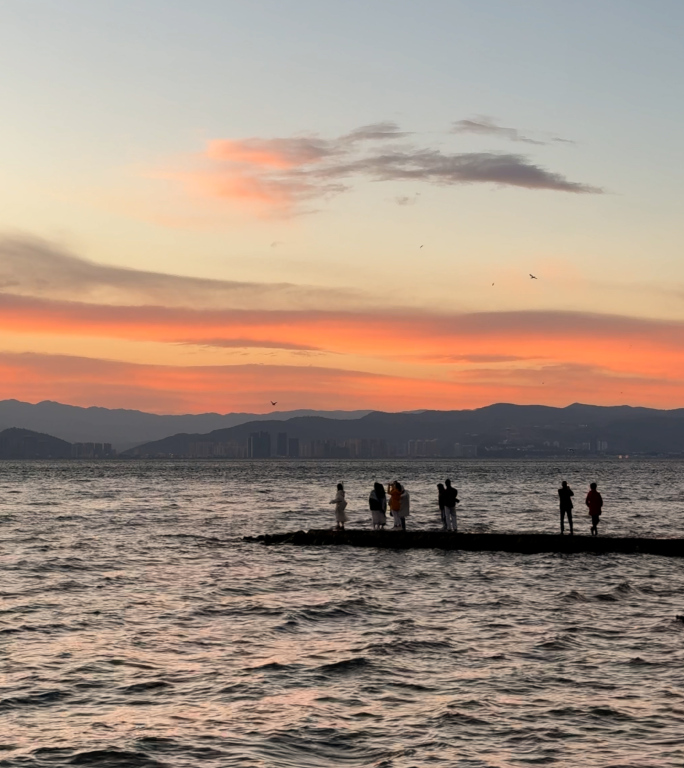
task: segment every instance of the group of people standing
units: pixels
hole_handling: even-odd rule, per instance
[[[388,484],[387,489],[379,482],[375,482],[369,497],[369,506],[371,513],[373,530],[384,530],[387,523],[387,512],[389,508],[393,521],[393,530],[406,530],[406,519],[410,514],[410,493],[400,482],[396,480]],[[442,522],[443,530],[457,531],[456,505],[460,502],[457,489],[452,486],[450,479],[446,479],[444,484],[438,483],[438,501]],[[343,484],[338,482],[336,496],[329,502],[335,505],[335,517],[337,530],[344,530],[344,524],[349,520],[346,511],[347,503]]]
[[[410,514],[410,493],[398,480],[388,484],[387,489],[379,482],[375,482],[368,498],[373,530],[384,530],[387,523],[387,514],[388,506],[392,517],[394,530],[406,530],[406,519]],[[450,479],[445,479],[444,484],[437,483],[438,501],[443,531],[457,531],[456,505],[460,503],[457,489],[453,487]],[[566,516],[569,526],[570,534],[574,534],[572,510],[574,493],[566,481],[562,481],[561,487],[558,491],[560,503],[560,534],[564,534]],[[585,501],[591,520],[591,535],[595,537],[598,533],[598,525],[603,505],[603,500],[596,483],[592,482]],[[335,505],[336,530],[344,530],[344,525],[349,519],[346,512],[347,504],[343,483],[338,483],[336,496],[329,502]]]
[[[373,530],[384,530],[387,520],[387,513],[388,507],[393,520],[393,529],[406,530],[406,519],[410,514],[410,493],[398,480],[388,484],[386,491],[381,483],[375,482],[369,497],[369,506],[371,513]]]
[[[560,525],[561,535],[563,535],[565,530],[564,519],[567,516],[571,536],[574,533],[572,512],[573,506],[572,498],[574,493],[566,481],[562,481],[561,487],[558,491],[560,503]],[[590,489],[586,497],[585,502],[588,509],[588,516],[592,518],[591,531],[591,535],[595,537],[598,533],[598,525],[603,505],[603,500],[601,495],[597,489],[597,483],[593,482],[590,485]]]

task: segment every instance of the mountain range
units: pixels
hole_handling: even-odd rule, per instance
[[[73,406],[51,401],[44,401],[34,404],[12,399],[0,401],[0,430],[13,427],[44,432],[70,442],[81,442],[110,443],[118,452],[143,443],[157,440],[179,432],[207,432],[259,420],[279,421],[299,416],[318,415],[336,419],[353,419],[366,415],[370,411],[322,411],[304,410],[284,411],[267,414],[233,413],[224,414],[212,413],[177,415],[161,415],[134,410]]]
[[[664,410],[626,406],[604,407],[577,403],[563,408],[534,405],[497,404],[470,410],[389,413],[373,411],[285,411],[268,414],[214,414],[161,415],[132,410],[78,407],[47,401],[36,404],[7,400],[0,402],[0,430],[6,438],[1,457],[29,457],[37,439],[44,455],[67,456],[66,443],[109,443],[125,456],[256,457],[273,455],[307,457],[368,458],[390,456],[505,456],[576,454],[684,454],[684,409]],[[84,450],[75,445],[70,454],[79,457],[108,456],[106,445]],[[38,437],[19,434],[21,429],[41,433]]]
[[[428,411],[413,413],[371,412],[357,419],[339,420],[315,416],[289,418],[286,422],[270,420],[254,421],[206,433],[182,433],[139,446],[127,453],[132,456],[196,456],[247,455],[288,455],[291,440],[296,441],[296,456],[355,458],[410,455],[441,456],[500,456],[615,453],[638,454],[684,454],[684,409],[664,411],[630,406],[603,407],[576,403],[565,408],[531,405],[496,404],[472,410]],[[255,438],[259,441],[267,435],[268,449],[261,447],[259,454],[253,452]]]

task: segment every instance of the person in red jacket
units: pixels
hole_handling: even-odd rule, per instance
[[[589,514],[592,520],[591,531],[592,536],[597,536],[597,527],[601,513],[603,504],[603,500],[601,495],[597,490],[597,484],[593,481],[590,485],[590,490],[587,495],[586,500],[586,504],[589,510]]]

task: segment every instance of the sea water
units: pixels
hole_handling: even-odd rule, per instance
[[[0,766],[163,766],[188,768],[373,766],[377,768],[468,767],[541,765],[642,768],[684,765],[684,622],[684,560],[642,555],[532,555],[423,550],[269,547],[241,541],[244,535],[332,526],[335,483],[345,482],[351,527],[371,527],[367,499],[373,481],[401,480],[412,494],[409,528],[439,528],[435,485],[449,476],[460,492],[459,530],[559,532],[557,490],[563,478],[576,490],[575,532],[590,532],[582,501],[590,481],[598,481],[605,503],[599,535],[684,536],[684,465],[673,461],[492,461],[439,459],[421,461],[21,462],[0,464]]]

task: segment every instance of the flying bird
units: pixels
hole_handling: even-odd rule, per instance
[[[419,249],[422,249],[424,247],[422,244]]]
[[[275,406],[277,403],[277,401],[270,401],[272,406]]]
[[[537,277],[530,273],[529,274],[530,278],[533,279],[538,279]]]

